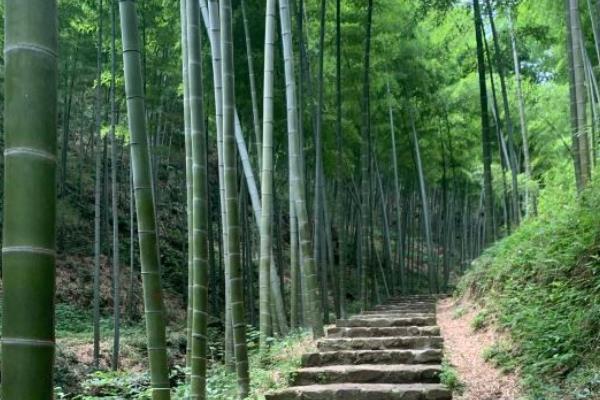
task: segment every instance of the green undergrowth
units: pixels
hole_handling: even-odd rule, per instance
[[[290,377],[295,370],[300,367],[302,353],[303,354],[314,349],[310,334],[305,331],[295,331],[284,338],[272,340],[269,350],[262,354],[256,346],[251,346],[249,354],[251,385],[248,400],[262,400],[267,392],[288,386]],[[213,400],[229,400],[237,398],[236,375],[221,363],[213,363],[208,374],[207,389],[207,397]],[[178,396],[182,396],[187,387],[183,386],[178,389]]]
[[[440,379],[441,383],[448,387],[454,393],[458,394],[462,394],[464,390],[464,384],[460,379],[458,373],[452,364],[445,358],[442,363],[442,369],[440,375]]]
[[[530,399],[541,400],[600,399],[600,180],[596,179],[578,199],[571,184],[572,176],[564,172],[555,172],[547,176],[547,185],[539,200],[539,215],[529,219],[513,234],[494,245],[477,260],[459,284],[458,293],[472,297],[485,305],[485,314],[476,316],[473,328],[481,328],[492,319],[500,329],[509,333],[508,340],[498,343],[486,351],[485,357],[506,371],[516,371],[522,377],[523,385]]]
[[[313,349],[313,343],[310,335],[305,331],[296,331],[283,338],[272,339],[269,350],[261,354],[256,345],[258,338],[258,332],[249,328],[248,342],[251,380],[251,388],[248,400],[262,400],[265,393],[285,387],[289,384],[289,379],[300,364],[302,354]],[[66,394],[62,389],[57,388],[56,399],[88,400],[109,399],[124,399],[147,400],[151,399],[149,376],[145,370],[135,372],[130,370],[115,372],[106,370],[89,373],[80,385],[80,393],[76,395]],[[211,361],[209,368],[207,384],[207,397],[213,400],[229,400],[237,398],[236,374],[219,361]],[[185,368],[180,365],[175,365],[171,371],[171,386],[175,388],[172,394],[172,399],[186,399],[189,386],[185,384]]]

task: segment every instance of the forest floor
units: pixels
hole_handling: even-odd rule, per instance
[[[454,395],[454,400],[517,400],[522,398],[521,391],[516,374],[505,374],[486,361],[484,355],[486,351],[504,337],[492,326],[479,326],[477,321],[481,311],[477,306],[465,300],[459,300],[448,298],[438,302],[438,321],[444,341],[445,356],[448,362],[455,368],[462,387],[461,393]]]

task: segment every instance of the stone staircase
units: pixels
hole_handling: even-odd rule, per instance
[[[291,387],[265,396],[266,400],[452,400],[452,392],[440,383],[443,340],[436,322],[435,309],[437,298],[433,296],[407,296],[395,298],[380,306],[347,319],[337,321],[337,325],[327,330],[327,336],[317,343],[318,352],[304,355],[302,359],[302,368],[296,371],[291,380]]]

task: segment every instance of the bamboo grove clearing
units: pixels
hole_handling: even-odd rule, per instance
[[[522,304],[519,295],[545,280],[532,272],[520,287],[501,267],[569,236],[540,234],[563,221],[555,208],[581,216],[571,224],[594,232],[593,205],[599,130],[600,0],[361,0],[146,0],[5,0],[1,8],[4,17],[3,124],[1,397],[6,400],[129,398],[161,400],[174,399],[450,399],[458,393],[436,319],[436,301],[453,293],[486,297],[496,325],[514,339],[519,351],[498,350],[490,356],[523,371],[523,381],[536,391],[531,364],[538,366],[541,382],[556,382],[581,366],[598,365],[577,342],[557,339],[551,355],[538,350],[526,323],[508,323]],[[574,268],[546,280],[557,288],[563,278],[585,277],[572,283],[586,300],[552,315],[557,321],[598,299],[594,233],[568,241],[581,246],[560,266]],[[600,317],[594,314],[583,328],[591,332],[588,353],[595,353]],[[272,349],[285,349],[287,341],[303,348],[293,361],[279,359]],[[511,252],[534,238],[544,238],[523,251]],[[576,398],[595,399],[596,385]],[[556,259],[547,256],[541,263],[551,269]],[[522,272],[541,264],[522,261]],[[529,363],[537,355],[546,362]],[[279,361],[290,370],[277,371]]]

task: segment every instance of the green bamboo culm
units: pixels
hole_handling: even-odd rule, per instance
[[[318,282],[315,263],[311,249],[312,245],[310,234],[305,195],[303,188],[304,184],[300,163],[301,157],[300,135],[298,133],[298,121],[299,121],[294,67],[293,46],[291,27],[290,5],[288,0],[279,0],[279,11],[286,86],[287,129],[288,133],[290,165],[291,174],[290,179],[294,201],[295,211],[298,222],[299,248],[302,265],[301,271],[302,275],[302,289],[305,294],[305,301],[306,312],[314,337],[318,338],[324,335],[323,323],[319,298]]]
[[[238,394],[240,399],[246,398],[249,391],[249,370],[246,340],[246,330],[244,314],[243,281],[241,273],[240,246],[240,229],[238,217],[238,203],[237,182],[235,170],[236,159],[234,133],[235,96],[234,83],[232,14],[231,0],[221,0],[219,9],[221,32],[221,37],[223,112],[223,152],[226,219],[225,228],[228,232],[226,245],[228,248],[227,255],[229,259],[230,268],[231,314],[233,329],[234,350],[238,380]]]
[[[188,1],[186,7],[187,48],[188,92],[192,155],[193,187],[193,206],[192,215],[193,237],[192,251],[193,255],[193,293],[192,297],[193,307],[191,376],[191,399],[206,399],[206,393],[208,300],[208,191],[206,135],[204,120],[201,56],[200,52],[202,47],[199,25],[200,8],[197,1]]]
[[[261,350],[265,350],[267,346],[267,339],[269,335],[269,328],[271,323],[269,289],[272,247],[272,233],[273,177],[273,88],[274,66],[274,47],[276,28],[276,0],[267,0],[266,7],[266,14],[264,51],[263,120],[262,157],[261,196],[262,210],[260,224],[260,250],[259,283],[260,339]]]
[[[186,334],[187,338],[186,359],[186,380],[189,384],[191,378],[192,340],[193,312],[193,229],[192,211],[193,192],[191,128],[189,98],[188,66],[187,43],[187,0],[180,0],[181,48],[182,46],[182,66],[183,100],[185,153],[186,167],[186,201],[187,223],[187,266],[188,272],[187,311],[187,319]]]
[[[141,67],[140,42],[135,0],[120,0],[119,4],[123,49],[124,72],[129,126],[131,137],[131,157],[138,227],[138,235],[139,241],[148,349],[153,400],[170,400],[169,374],[166,349],[164,305],[161,285],[159,259],[151,165],[146,126],[146,119]]]
[[[57,2],[50,0],[5,0],[5,122],[4,218],[2,255],[4,295],[2,318],[2,398],[8,400],[53,399],[53,368],[55,347],[54,324],[56,193],[57,89]]]

